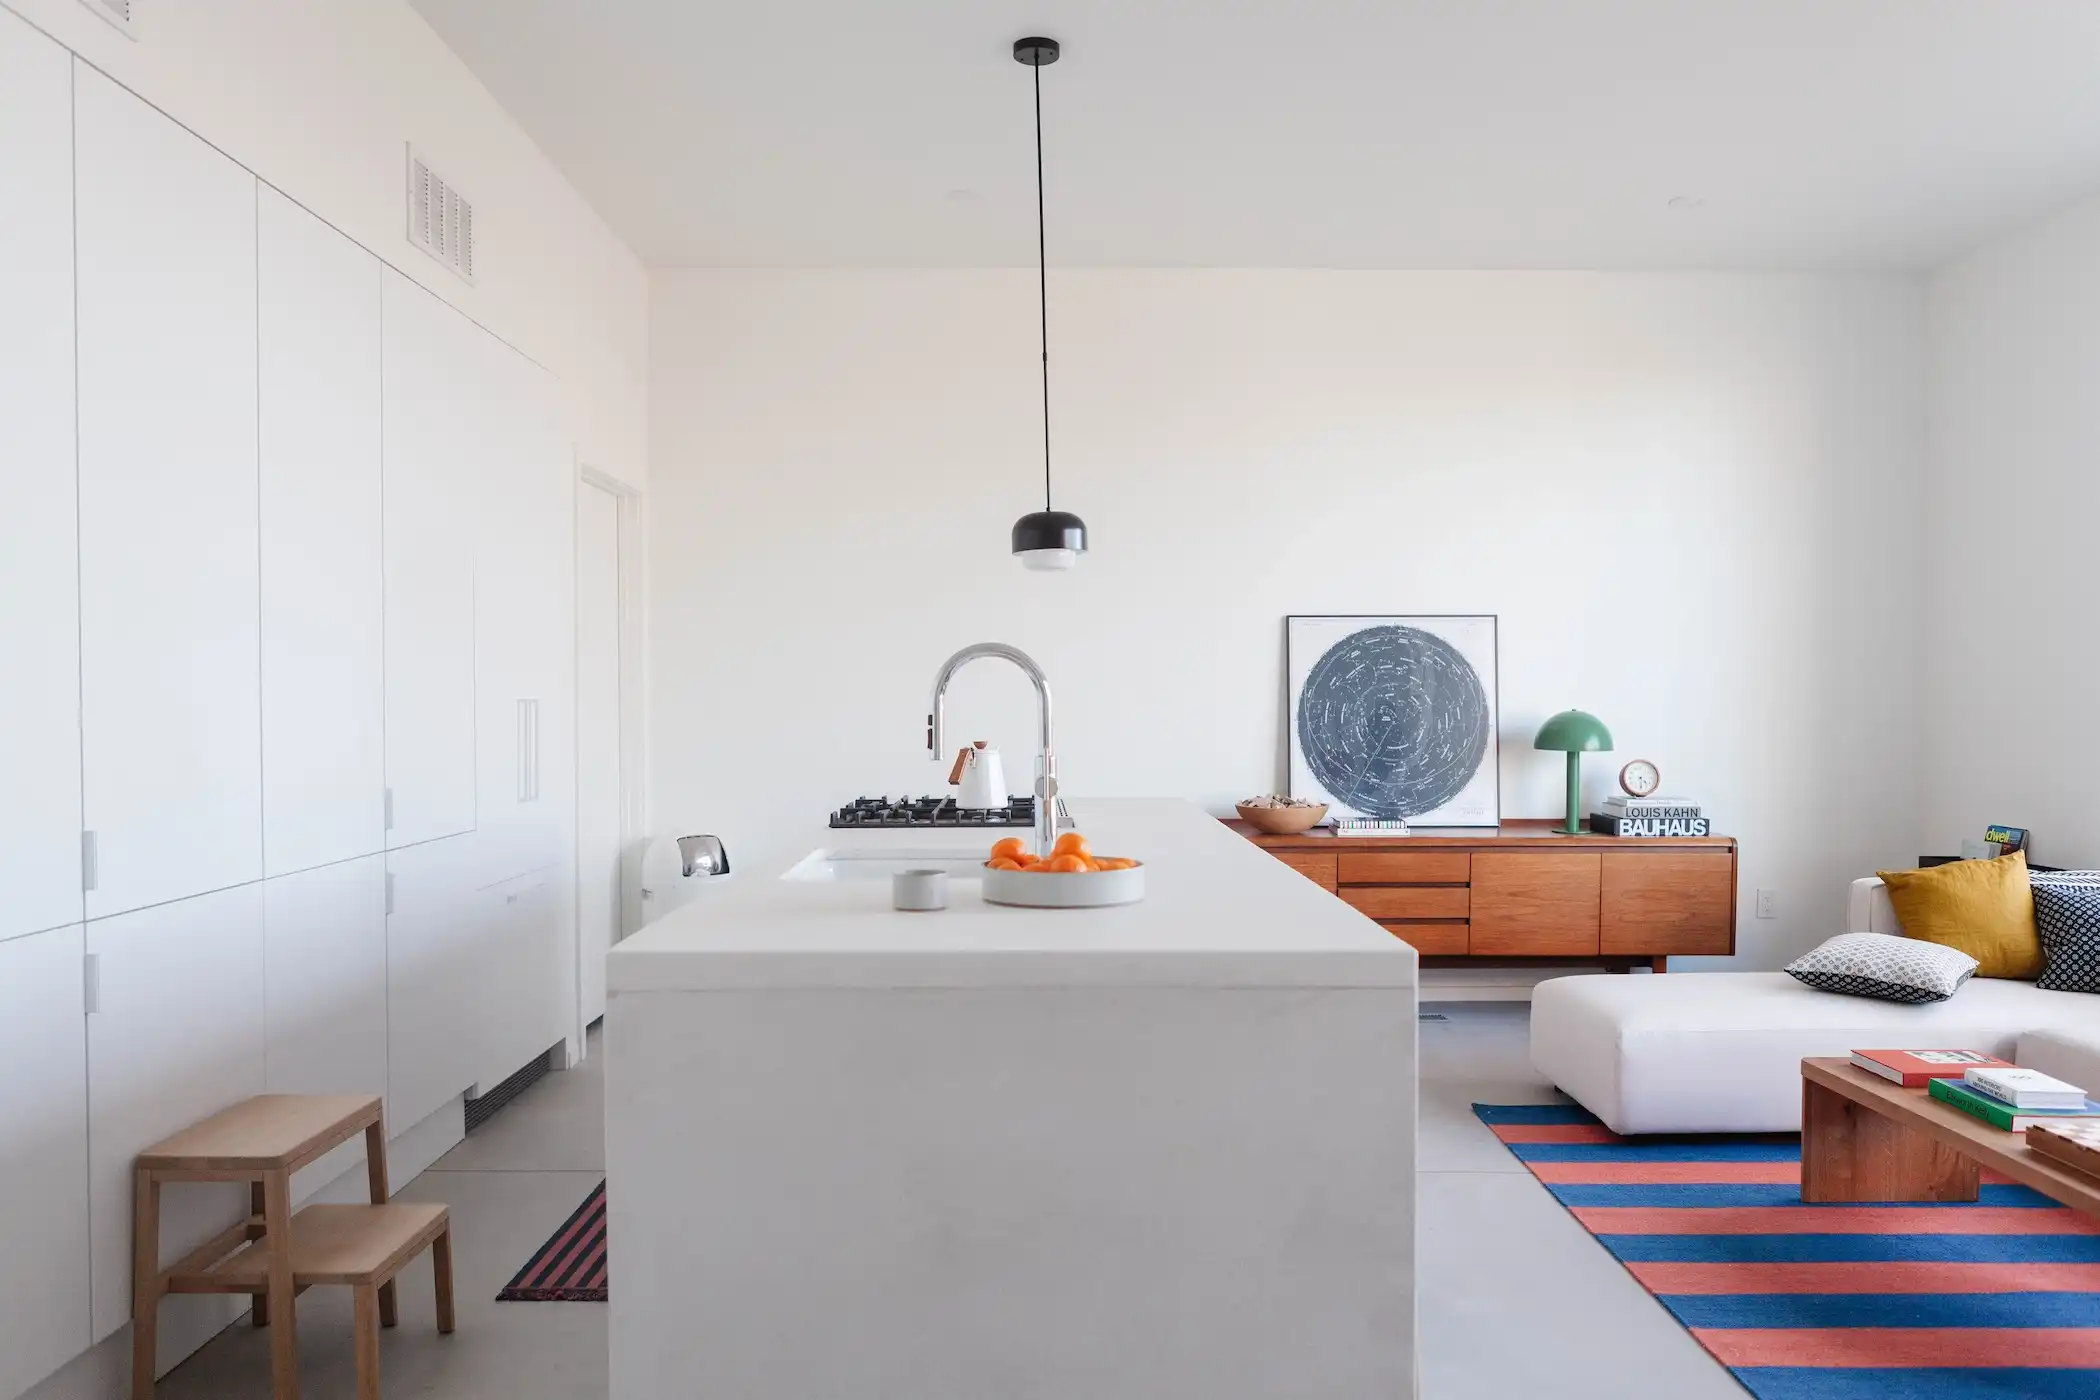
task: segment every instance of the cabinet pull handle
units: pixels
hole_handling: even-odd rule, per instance
[[[538,714],[538,700],[531,698],[522,698],[517,701],[517,797],[520,803],[534,801],[539,797]]]
[[[98,832],[84,829],[81,834],[81,855],[82,887],[84,892],[93,892],[97,890],[99,882]]]
[[[391,916],[395,911],[395,876],[393,872],[386,872],[384,886],[384,914]]]
[[[395,825],[394,806],[394,791],[389,787],[383,791],[383,829],[389,832],[393,830]]]
[[[85,1014],[91,1015],[99,1013],[101,999],[100,954],[88,953],[83,956],[83,1006]]]

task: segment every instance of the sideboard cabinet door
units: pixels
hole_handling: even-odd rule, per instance
[[[1600,853],[1590,852],[1480,852],[1472,855],[1469,952],[1475,956],[1585,957],[1599,955]]]
[[[1726,955],[1733,952],[1734,856],[1730,851],[1613,851],[1602,855],[1601,952],[1605,955]]]

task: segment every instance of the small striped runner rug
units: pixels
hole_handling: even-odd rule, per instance
[[[497,1301],[606,1302],[608,1297],[605,1185],[602,1181],[532,1258],[497,1295]]]
[[[2100,1222],[1987,1172],[1976,1204],[1806,1205],[1799,1198],[1799,1136],[1619,1137],[1577,1106],[1475,1105],[1474,1112],[1594,1237],[1757,1397],[1768,1400],[2090,1400],[2100,1399]]]

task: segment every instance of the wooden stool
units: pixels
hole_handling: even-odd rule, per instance
[[[298,1400],[295,1294],[314,1284],[346,1284],[354,1289],[360,1400],[376,1400],[378,1393],[377,1327],[397,1321],[394,1275],[427,1244],[433,1249],[440,1331],[452,1331],[449,1216],[443,1206],[390,1205],[381,1102],[376,1096],[263,1095],[244,1101],[150,1148],[136,1159],[133,1400],[149,1400],[153,1393],[158,1303],[168,1293],[247,1293],[255,1296],[253,1322],[259,1327],[278,1322],[270,1340],[274,1400]],[[250,1182],[252,1215],[203,1243],[165,1270],[159,1267],[159,1197],[163,1182]],[[291,1174],[362,1131],[366,1136],[369,1206],[311,1206],[292,1217]]]
[[[343,1285],[353,1289],[357,1400],[379,1400],[379,1329],[398,1323],[393,1280],[401,1268],[428,1248],[432,1249],[438,1331],[449,1334],[455,1329],[448,1209],[442,1205],[396,1203],[379,1205],[308,1205],[292,1220],[292,1269],[295,1293],[316,1285]],[[258,1309],[266,1305],[271,1261],[267,1238],[247,1245],[208,1272],[216,1291],[245,1291],[256,1295]]]

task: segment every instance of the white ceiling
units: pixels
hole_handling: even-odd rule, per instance
[[[1035,257],[1029,73],[1009,57],[1013,38],[1040,31],[1064,43],[1065,58],[1044,72],[1051,261],[1079,265],[1419,267],[1928,267],[2100,188],[2100,0],[1032,0],[509,0],[413,1],[631,246],[653,265],[1025,265]]]

